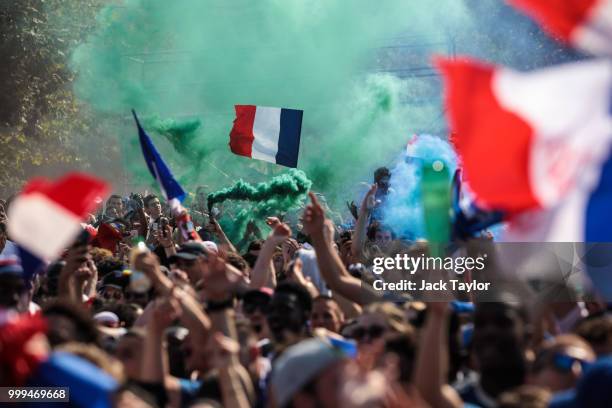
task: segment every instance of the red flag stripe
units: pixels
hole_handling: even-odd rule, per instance
[[[509,0],[509,2],[517,8],[537,21],[554,36],[559,37],[569,43],[574,30],[581,25],[587,23],[591,13],[595,6],[600,0]]]
[[[504,109],[495,97],[492,86],[495,73],[495,67],[466,59],[452,61],[439,58],[436,63],[444,78],[445,88],[445,101],[452,132],[454,136],[452,140],[459,155],[469,185],[476,195],[478,203],[486,208],[504,210],[510,213],[540,207],[530,186],[529,173],[529,164],[530,148],[533,131],[527,123],[515,114]]]
[[[252,146],[255,138],[253,132],[253,125],[255,120],[256,106],[252,105],[235,105],[236,117],[230,135],[230,148],[233,153],[248,157],[252,157]]]
[[[87,217],[85,216],[97,206],[96,197],[105,197],[109,190],[108,184],[102,180],[93,177],[83,173],[70,173],[56,182],[50,182],[44,179],[33,179],[25,186],[22,192],[24,195],[37,193],[42,194],[80,219]]]

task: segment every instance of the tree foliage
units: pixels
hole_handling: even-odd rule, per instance
[[[68,66],[70,52],[77,43],[83,40],[93,27],[96,13],[106,1],[100,0],[3,0],[0,4],[0,53],[2,60],[0,67],[0,169],[0,194],[5,195],[17,191],[25,180],[35,174],[57,173],[68,168],[87,168],[89,163],[83,162],[81,151],[85,142],[94,144],[101,140],[99,128],[92,112],[76,100],[71,87],[74,76]],[[100,145],[101,157],[112,158],[116,155],[111,146]]]

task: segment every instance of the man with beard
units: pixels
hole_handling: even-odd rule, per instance
[[[527,371],[526,351],[529,331],[529,326],[526,309],[517,301],[506,301],[502,300],[498,302],[484,302],[477,305],[474,318],[474,328],[472,344],[472,352],[478,375],[477,379],[458,388],[458,392],[465,403],[471,403],[484,408],[496,406],[495,401],[500,394],[524,383]]]

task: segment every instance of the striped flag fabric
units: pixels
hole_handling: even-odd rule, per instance
[[[264,107],[252,105],[235,105],[236,117],[231,131],[229,144],[231,151],[235,154],[285,166],[293,168],[297,168],[303,114],[303,110],[271,107]]]
[[[157,182],[163,195],[168,202],[173,212],[178,213],[182,211],[182,206],[181,204],[186,196],[186,193],[175,178],[158,151],[149,136],[142,127],[135,111],[131,110],[138,129],[139,139],[144,159],[151,174]]]
[[[545,29],[554,36],[586,52],[596,55],[612,55],[612,0],[508,0],[511,4],[521,11],[535,19]]]
[[[612,60],[592,60],[523,73],[467,59],[455,60],[438,60],[438,66],[444,77],[447,109],[455,147],[461,159],[466,180],[476,197],[476,204],[484,209],[504,211],[511,218],[510,227],[523,227],[516,240],[581,242],[612,241],[612,212],[608,210],[612,204]]]
[[[77,172],[68,174],[55,182],[44,179],[33,179],[24,188],[9,208],[8,221],[8,232],[12,239],[19,245],[23,263],[24,254],[43,260],[48,261],[56,259],[66,247],[70,245],[83,229],[81,223],[88,213],[94,210],[98,204],[96,200],[107,195],[110,186],[104,181],[86,174]]]

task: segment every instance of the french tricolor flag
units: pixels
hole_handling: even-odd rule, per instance
[[[510,227],[520,231],[515,236],[518,241],[612,242],[612,129],[612,60],[596,60],[564,65],[526,73],[496,67],[472,60],[439,60],[438,65],[444,76],[446,92],[446,103],[455,147],[461,159],[466,180],[476,197],[476,203],[483,208],[503,211],[511,218]]]
[[[60,256],[62,251],[72,243],[83,229],[81,222],[88,214],[97,207],[99,199],[107,195],[109,187],[106,182],[83,173],[71,173],[54,182],[44,179],[33,179],[28,183],[10,206],[8,217],[8,232],[11,237],[27,255],[41,260],[50,261]]]
[[[174,214],[178,214],[184,211],[182,203],[187,194],[178,182],[174,177],[171,171],[154,145],[152,140],[142,126],[135,111],[131,110],[139,133],[139,140],[144,159],[151,175],[155,178],[164,197],[168,202]]]
[[[236,116],[230,135],[230,149],[235,154],[282,165],[287,167],[296,168],[298,159],[303,111],[292,109],[246,105],[235,105]]]
[[[612,0],[509,0],[516,8],[531,16],[554,36],[559,38],[563,41],[594,55],[612,55]]]

